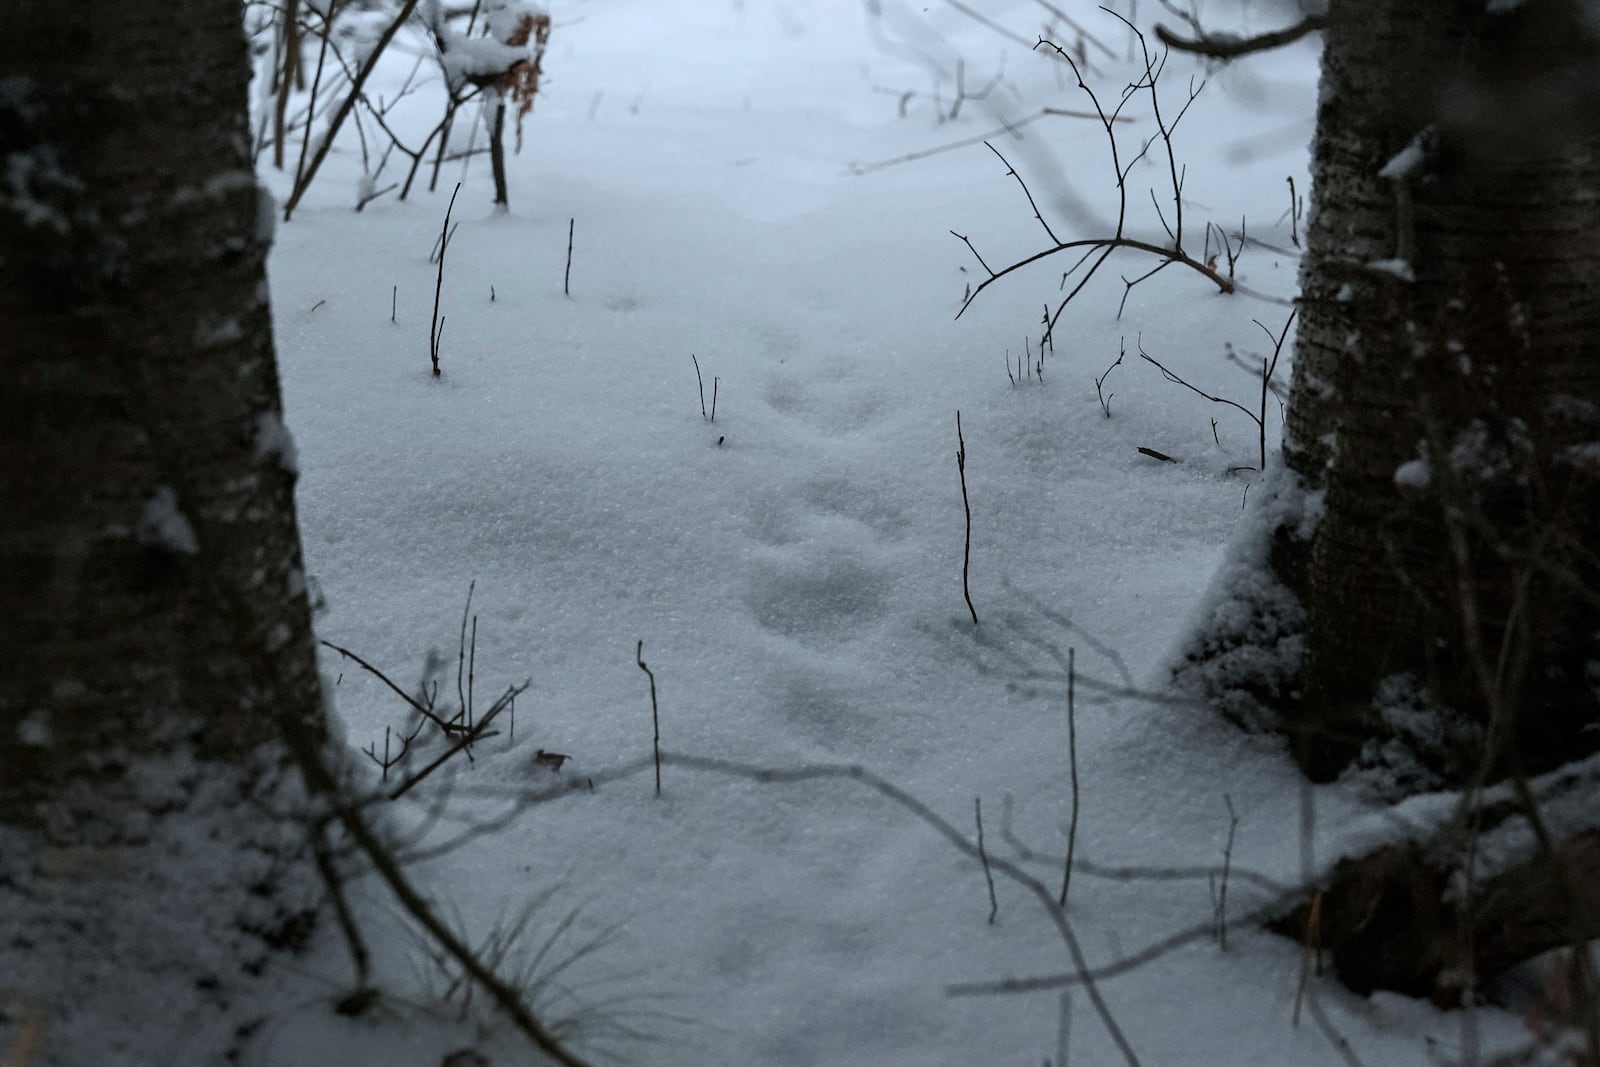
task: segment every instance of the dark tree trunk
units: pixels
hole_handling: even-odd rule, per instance
[[[1302,275],[1302,306],[1285,450],[1295,508],[1274,537],[1269,566],[1304,612],[1292,625],[1303,653],[1292,679],[1259,687],[1293,737],[1295,754],[1313,778],[1326,779],[1398,738],[1445,781],[1547,767],[1600,744],[1597,702],[1600,510],[1596,498],[1600,432],[1600,166],[1588,77],[1600,48],[1574,2],[1526,3],[1503,15],[1484,14],[1482,5],[1383,0],[1332,0],[1313,159],[1313,211]],[[1392,709],[1397,690],[1446,727],[1425,744]],[[1255,639],[1248,633],[1211,632],[1193,653],[1197,662]]]
[[[1312,162],[1314,183],[1283,464],[1255,499],[1264,516],[1232,551],[1213,613],[1178,670],[1240,719],[1282,727],[1309,777],[1328,780],[1357,763],[1403,792],[1526,776],[1600,748],[1600,244],[1600,114],[1592,84],[1600,42],[1576,0],[1536,0],[1490,15],[1484,3],[1331,0]],[[1471,984],[1533,954],[1600,936],[1600,841],[1588,816],[1570,817],[1483,885],[1461,880],[1487,827],[1520,819],[1543,825],[1530,797],[1476,812],[1472,789],[1461,802],[1468,823],[1432,838],[1400,840],[1337,865],[1314,909],[1307,903],[1279,927],[1331,949],[1341,978],[1360,991],[1394,988],[1453,1002]],[[1592,810],[1596,784],[1585,779],[1577,810]]]
[[[5,678],[0,697],[0,973],[23,974],[51,1025],[43,1062],[123,1062],[142,1032],[208,1059],[196,1044],[221,1014],[189,1019],[160,992],[174,970],[218,990],[302,930],[309,898],[301,827],[282,823],[259,804],[294,792],[281,738],[314,745],[324,734],[293,502],[293,450],[282,424],[264,269],[272,213],[252,173],[245,98],[248,70],[237,2],[181,0],[155,5],[111,0],[10,0],[0,41],[0,277],[0,465],[6,486],[0,516],[0,648]],[[182,820],[212,830],[176,831]]]

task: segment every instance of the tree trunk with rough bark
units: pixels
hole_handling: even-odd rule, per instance
[[[1208,629],[1190,652],[1191,670],[1242,714],[1278,718],[1306,772],[1322,781],[1357,763],[1403,762],[1419,785],[1545,768],[1600,745],[1600,570],[1592,547],[1600,541],[1600,157],[1589,72],[1600,57],[1599,29],[1574,1],[1548,0],[1489,15],[1481,5],[1384,0],[1333,0],[1329,12],[1313,160],[1314,187],[1284,459],[1274,487],[1278,509],[1257,561],[1282,587],[1264,625],[1258,605]],[[1277,674],[1251,680],[1246,664],[1269,645]]]
[[[1393,795],[1463,785],[1462,822],[1439,834],[1411,833],[1337,865],[1318,897],[1285,918],[1279,928],[1331,950],[1341,978],[1360,991],[1394,988],[1455,1003],[1485,977],[1544,950],[1600,936],[1600,876],[1592,774],[1567,817],[1484,882],[1470,876],[1483,840],[1520,820],[1542,828],[1544,804],[1524,788],[1493,811],[1477,807],[1484,783],[1510,776],[1514,783],[1600,748],[1600,347],[1600,124],[1592,73],[1600,59],[1600,23],[1576,0],[1533,0],[1520,4],[1330,0],[1313,157],[1313,212],[1302,270],[1299,328],[1282,463],[1253,498],[1258,516],[1232,548],[1212,602],[1178,674],[1243,722],[1283,729],[1308,776],[1327,781],[1355,765]]]
[[[251,169],[246,100],[248,69],[238,4],[229,0],[177,0],[159,5],[107,0],[9,0],[0,44],[0,234],[0,462],[6,490],[0,516],[0,659],[0,974],[24,976],[23,1018],[38,1021],[39,1063],[143,1062],[166,1044],[178,1061],[217,1062],[232,1034],[217,1030],[238,979],[307,934],[315,898],[295,776],[282,739],[318,746],[325,734],[294,511],[294,449],[282,422],[264,267],[273,215]]]

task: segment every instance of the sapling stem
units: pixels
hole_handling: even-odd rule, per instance
[[[1072,803],[1062,887],[1059,902],[1061,907],[1066,908],[1072,871],[1079,811],[1080,792],[1076,748],[1075,707],[1075,648],[1068,647],[1068,696],[1069,760]]]
[[[570,296],[570,271],[572,259],[573,243],[573,236],[575,224],[575,218],[569,217],[569,239],[564,277],[563,290],[565,296]]]
[[[975,626],[980,623],[970,593],[971,515],[970,502],[965,477],[966,453],[959,409],[956,416],[958,435],[957,461],[962,493],[965,517],[965,538],[962,580],[964,597]]]
[[[691,358],[695,368],[696,372],[700,403],[703,419],[708,419],[704,395],[703,380],[696,355],[692,353]]]
[[[658,703],[655,679],[653,673],[642,659],[642,639],[637,642],[636,653],[636,664],[649,678],[653,728],[654,732],[653,747],[655,771],[655,793],[658,798],[661,794],[661,759]]]
[[[985,847],[981,809],[981,797],[975,797],[975,816],[977,831],[977,842],[979,854],[987,884],[991,908],[988,918],[988,924],[993,925],[996,919],[998,907],[994,882],[987,853]]]
[[[453,193],[445,216],[440,239],[433,318],[430,330],[430,356],[433,376],[438,379],[441,375],[440,360],[440,344],[442,336],[443,320],[439,311],[446,254],[450,236],[450,218],[454,203],[462,184],[458,182]]]

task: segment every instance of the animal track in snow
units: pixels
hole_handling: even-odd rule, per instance
[[[792,545],[812,536],[828,536],[830,531],[840,531],[833,536],[845,536],[842,527],[855,525],[863,535],[863,544],[875,540],[893,544],[904,538],[909,522],[904,508],[881,488],[840,475],[826,475],[798,481],[796,485],[771,488],[755,497],[750,508],[750,533],[757,542],[770,547]]]
[[[750,506],[750,532],[756,543],[745,599],[754,621],[769,631],[815,646],[847,643],[887,614],[893,581],[892,546],[903,538],[907,523],[905,513],[885,489],[841,469],[836,451],[829,466],[797,469],[758,494]],[[851,436],[876,424],[888,403],[856,374],[851,365],[834,361],[828,365],[811,365],[805,374],[778,370],[765,386],[764,400],[775,413],[806,431],[796,447],[805,451],[804,436],[820,442]]]
[[[847,376],[819,378],[806,381],[794,376],[780,376],[767,386],[765,401],[775,412],[795,420],[828,437],[853,434],[870,428],[880,417],[887,404],[882,397]]]
[[[785,667],[773,671],[764,682],[770,693],[772,706],[780,711],[787,725],[829,749],[847,748],[851,737],[870,725],[870,718],[846,690],[831,682],[826,675],[806,667]]]
[[[848,543],[849,538],[825,537],[809,538],[789,546],[765,550],[757,560],[745,600],[756,622],[772,632],[808,641],[846,641],[864,624],[872,623],[884,614],[890,585],[888,576],[863,552]]]
[[[886,541],[897,541],[903,538],[909,522],[904,510],[881,487],[842,476],[829,476],[805,482],[797,495],[814,513],[844,517],[867,527],[878,537]]]

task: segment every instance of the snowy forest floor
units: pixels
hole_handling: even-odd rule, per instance
[[[766,782],[671,761],[654,796],[650,680],[635,662],[639,643],[656,682],[664,750],[769,769],[856,765],[896,786],[971,839],[981,797],[987,850],[1058,890],[1072,807],[1064,656],[1076,652],[1077,863],[1065,918],[1127,1043],[1144,1065],[1438,1064],[1526,1041],[1520,1020],[1493,1009],[1455,1017],[1395,996],[1353,997],[1325,978],[1309,991],[1327,1026],[1293,1020],[1302,953],[1245,918],[1372,831],[1380,811],[1349,784],[1316,789],[1307,840],[1299,779],[1277,740],[1240,734],[1205,709],[1106,691],[1161,689],[1165,668],[1246,510],[1258,445],[1253,421],[1165,380],[1138,347],[1196,386],[1254,407],[1260,385],[1227,357],[1259,362],[1297,284],[1287,181],[1304,194],[1318,58],[1312,42],[1213,73],[1176,134],[1189,248],[1209,221],[1252,238],[1236,269],[1254,295],[1224,296],[1197,274],[1172,267],[1121,296],[1156,261],[1121,252],[1063,314],[1040,380],[1009,381],[1072,261],[1062,253],[994,285],[956,322],[963,292],[985,275],[957,231],[996,269],[1051,244],[985,133],[1021,175],[1059,238],[1102,236],[1114,224],[1117,186],[1098,123],[1062,116],[992,134],[1043,107],[1085,108],[1068,69],[947,7],[834,0],[563,0],[556,8],[543,92],[510,169],[511,211],[493,212],[487,160],[446,167],[438,189],[353,210],[362,164],[348,137],[276,244],[269,268],[288,423],[299,445],[300,519],[322,637],[356,651],[410,688],[432,677],[452,703],[463,609],[471,587],[477,707],[524,679],[514,726],[396,803],[396,822],[421,823],[448,796],[410,871],[475,944],[530,916],[507,965],[551,941],[534,1004],[595,1059],[659,1065],[1011,1065],[1120,1063],[1123,1055],[1084,988],[952,997],[948,986],[1073,972],[1061,931],[1036,896],[1000,876],[993,924],[982,867],[904,805],[855,778]],[[305,967],[330,995],[274,1017],[248,1048],[251,1064],[361,1063],[434,1067],[449,1050],[473,1043],[497,1064],[531,1060],[508,1027],[461,999],[375,882],[355,889],[378,954],[384,1005],[352,1024],[329,1006],[349,974],[334,933]],[[370,676],[332,654],[324,661],[350,745],[364,748],[407,726],[405,705]],[[1135,75],[1125,27],[1087,6],[1089,81],[1110,102]],[[1129,175],[1130,233],[1163,240],[1149,189],[1172,221],[1167,160],[1157,147]],[[456,179],[462,180],[443,282],[442,378],[428,372],[434,248]],[[1235,811],[1226,949],[1211,936],[1216,879],[1140,876],[1107,868],[1217,868],[1229,838]],[[966,451],[975,627],[962,597],[963,501],[956,460],[958,408]],[[983,14],[1032,43],[1043,7],[988,3]],[[1207,71],[1174,55],[1161,82],[1174,111]],[[1147,100],[1131,101],[1123,161],[1155,130]],[[596,787],[530,806],[505,794],[592,779]],[[1005,78],[949,122],[957,59],[970,89]],[[410,130],[426,129],[432,85],[410,101]],[[968,146],[879,169],[866,165],[960,141]],[[469,829],[514,807],[520,813],[486,834]],[[572,757],[557,771],[537,762],[539,749]],[[571,296],[562,295],[571,220]]]

